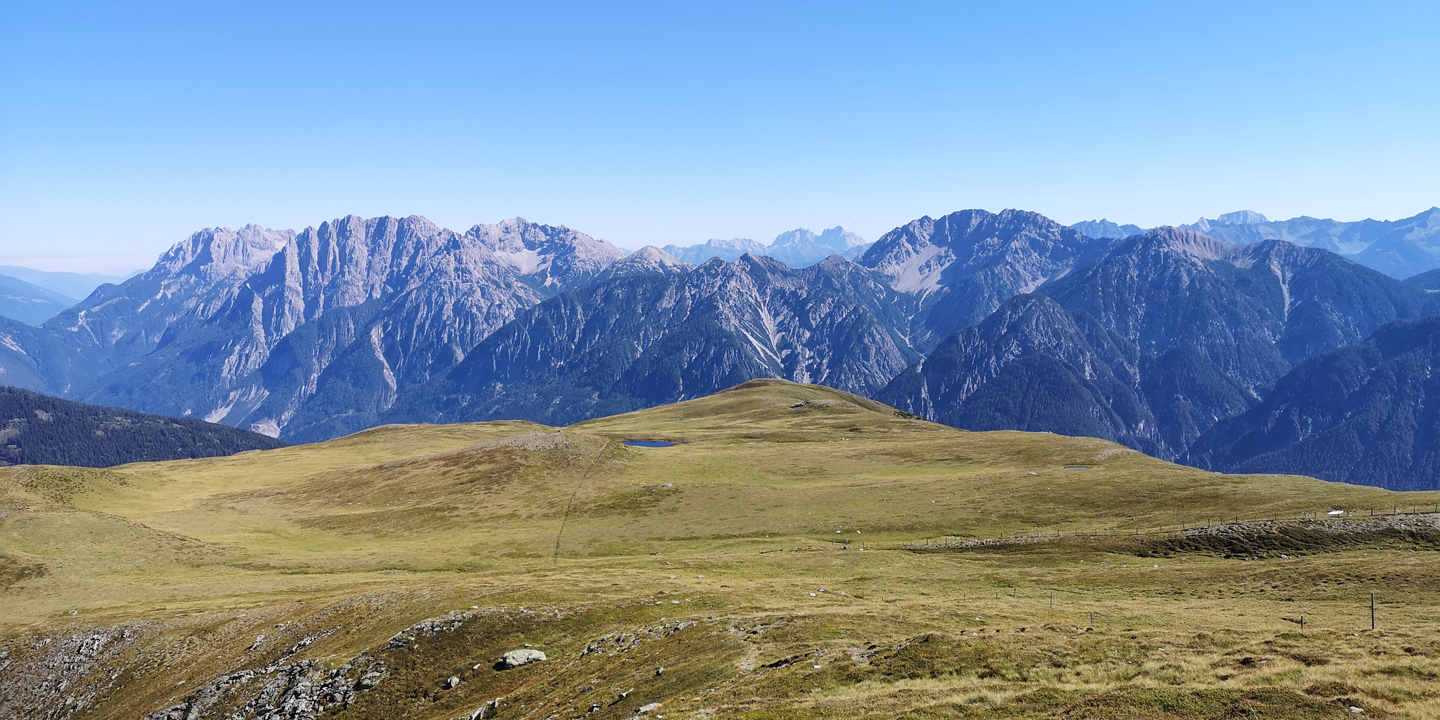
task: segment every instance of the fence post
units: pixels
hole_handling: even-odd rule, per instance
[[[1370,611],[1371,629],[1373,632],[1376,628],[1375,599],[1375,594],[1372,590],[1370,594]]]

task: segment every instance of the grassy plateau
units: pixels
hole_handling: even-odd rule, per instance
[[[469,718],[1203,718],[1440,717],[1439,493],[1400,493],[1289,476],[1230,476],[1173,465],[1101,440],[1019,432],[970,433],[910,418],[885,406],[828,388],[756,380],[713,396],[557,429],[521,422],[382,427],[330,442],[217,458],[87,469],[43,466],[0,468],[0,718],[100,718],[186,717]],[[499,670],[501,654],[529,646],[548,655],[544,662]],[[630,447],[625,440],[670,441],[670,447]],[[321,682],[342,690],[315,696]]]

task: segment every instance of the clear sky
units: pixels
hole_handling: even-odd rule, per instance
[[[846,225],[869,240],[910,219],[972,207],[1032,209],[1066,223],[1101,217],[1144,225],[1178,223],[1243,208],[1284,216],[1399,219],[1440,203],[1440,2],[1015,2],[975,3],[509,2],[20,2],[0,2],[0,262],[52,269],[123,271],[148,266],[163,249],[203,226],[300,228],[343,215],[420,214],[454,230],[514,216],[569,226],[631,248],[736,236],[768,240],[788,228]]]

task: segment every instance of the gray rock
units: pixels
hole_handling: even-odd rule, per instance
[[[530,649],[517,649],[505,653],[500,660],[501,669],[511,669],[538,662],[547,660],[546,654],[538,650]]]

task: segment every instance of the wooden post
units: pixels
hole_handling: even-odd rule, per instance
[[[1054,595],[1053,590],[1050,594],[1049,610],[1050,609],[1053,613],[1053,607]]]
[[[1375,603],[1375,594],[1372,590],[1370,594],[1370,611],[1371,629],[1373,632],[1376,628]]]
[[[1300,617],[1300,627],[1302,631],[1303,632],[1305,625],[1305,618],[1303,614]]]
[[[1089,628],[1093,628],[1094,624],[1093,619],[1093,611],[1089,611]]]

